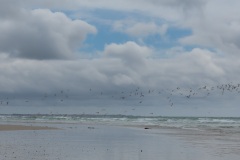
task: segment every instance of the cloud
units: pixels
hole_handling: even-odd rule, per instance
[[[240,47],[240,43],[239,38],[240,34],[239,25],[240,27],[239,18],[240,13],[236,6],[240,5],[239,1],[233,1],[230,3],[226,3],[226,1],[220,0],[221,1],[212,0],[206,2],[204,8],[202,8],[202,12],[196,15],[186,18],[186,20],[182,22],[182,25],[192,29],[193,33],[192,35],[180,39],[180,42],[185,45],[198,45],[203,47],[207,47],[215,49],[225,54],[232,55],[239,55]]]
[[[214,53],[204,49],[196,48],[190,51],[180,50],[174,50],[175,56],[171,58],[161,59],[152,58],[151,54],[156,51],[146,46],[130,41],[122,44],[110,44],[105,46],[104,50],[99,53],[99,58],[91,59],[59,60],[46,60],[20,59],[9,57],[8,53],[0,53],[0,85],[2,97],[8,97],[12,105],[24,105],[24,100],[28,98],[33,106],[38,106],[38,103],[45,103],[44,106],[55,104],[59,101],[59,94],[62,89],[69,96],[68,100],[64,99],[65,102],[56,105],[87,106],[93,104],[94,106],[107,105],[112,107],[119,105],[138,105],[139,99],[127,99],[120,102],[121,92],[129,93],[139,87],[145,94],[150,89],[157,91],[166,90],[165,96],[164,94],[159,97],[149,96],[144,98],[145,105],[153,106],[166,107],[165,99],[171,90],[180,87],[182,90],[191,88],[196,89],[206,85],[210,87],[220,85],[231,82],[237,84],[240,77],[240,71],[238,70],[240,63],[234,59],[223,57],[225,58],[218,57]],[[179,95],[173,95],[174,102],[176,106],[181,105],[181,103],[188,105],[188,101],[183,97],[178,101]],[[212,100],[211,98],[205,99],[200,98],[197,102],[204,102]],[[44,95],[48,95],[48,101],[40,101]],[[228,96],[223,96],[221,100],[228,99]],[[58,100],[53,96],[58,93]],[[215,94],[221,95],[220,91]],[[232,61],[231,65],[228,61]],[[182,112],[185,110],[183,106]],[[159,103],[164,103],[160,106]],[[103,93],[102,97],[100,93]]]
[[[192,51],[178,50],[174,55],[180,54],[177,56],[173,56],[168,59],[157,59],[151,58],[151,53],[158,54],[155,49],[132,42],[128,42],[120,44],[113,43],[106,45],[105,49],[101,51],[104,56],[85,63],[92,70],[89,70],[99,76],[102,81],[110,80],[115,80],[117,84],[135,83],[140,84],[149,77],[149,84],[154,86],[157,81],[174,80],[181,75],[193,83],[195,79],[192,75],[200,75],[211,80],[215,80],[214,76],[221,78],[232,66],[227,64],[227,60],[233,60],[226,56],[223,64],[221,57],[215,57],[217,53],[222,52],[227,54],[238,53],[239,47],[239,40],[238,7],[234,7],[240,2],[236,1],[227,4],[223,1],[209,0],[211,1],[201,0],[192,1],[188,0],[180,1],[176,0],[124,1],[111,1],[107,0],[101,1],[74,1],[70,4],[65,1],[29,1],[25,0],[18,3],[21,7],[14,5],[10,5],[10,2],[4,1],[10,12],[1,5],[0,47],[1,51],[13,57],[21,57],[33,59],[67,59],[71,58],[82,43],[88,34],[97,32],[95,27],[81,20],[72,20],[60,12],[53,12],[47,9],[25,10],[24,7],[34,8],[45,7],[53,9],[72,10],[76,11],[82,8],[93,10],[97,8],[115,10],[125,12],[125,11],[141,15],[145,15],[150,18],[164,20],[165,25],[159,25],[153,21],[139,21],[132,16],[132,21],[126,21],[126,17],[122,20],[117,20],[113,26],[116,31],[123,32],[135,37],[145,37],[154,34],[165,35],[168,27],[174,26],[193,30],[192,35],[183,38],[179,40],[182,45],[197,45]],[[213,48],[215,53],[203,48],[197,46],[204,46]],[[81,73],[86,77],[90,77],[87,69]],[[94,65],[101,63],[100,67]],[[229,12],[226,15],[223,10]],[[118,72],[116,75],[113,69]],[[116,81],[118,78],[120,82]]]
[[[147,1],[143,0],[130,0],[132,1],[125,0],[121,1],[121,2],[117,0],[111,0],[93,1],[85,1],[73,0],[72,3],[67,3],[66,1],[62,0],[54,0],[50,2],[45,0],[37,0],[33,2],[34,1],[25,0],[26,3],[31,4],[36,4],[43,7],[52,8],[65,8],[73,10],[77,10],[80,8],[90,8],[88,9],[95,8],[108,9],[122,11],[139,11],[144,12],[147,14],[152,14],[159,16],[163,16],[163,15],[170,18],[171,17],[175,19],[174,16],[179,17],[178,13],[181,12],[185,12],[189,10],[195,9],[200,7],[203,6],[206,1],[207,0],[197,0],[193,1],[189,0],[184,0],[180,1],[176,0],[151,0]],[[169,14],[171,11],[172,15]]]
[[[92,34],[96,33],[96,28],[93,26],[83,21],[79,20],[70,20],[67,16],[60,12],[52,12],[47,9],[40,9],[30,10],[20,9],[18,16],[14,15],[10,17],[1,16],[0,23],[0,35],[1,33],[0,42],[0,51],[8,53],[13,57],[17,57],[33,59],[69,59],[74,57],[74,52],[77,52],[82,43],[88,34]]]
[[[236,0],[229,2],[222,0],[181,0],[144,0],[118,1],[114,0],[92,1],[84,1],[74,0],[70,3],[62,0],[53,1],[39,0],[31,1],[27,0],[19,1],[10,1],[4,0],[0,7],[0,81],[1,95],[6,96],[10,94],[15,96],[32,97],[36,94],[50,93],[52,95],[60,90],[71,92],[76,100],[95,99],[89,95],[89,88],[96,93],[104,92],[104,96],[109,97],[118,91],[128,91],[139,87],[144,90],[153,89],[166,89],[167,92],[179,86],[183,88],[196,88],[204,85],[213,86],[230,82],[239,83],[240,75],[238,58],[229,55],[238,55],[240,50],[239,31],[239,7],[240,3]],[[103,49],[97,52],[97,56],[90,59],[81,59],[74,57],[79,51],[88,34],[96,34],[97,28],[88,23],[100,18],[110,17],[105,25],[109,25],[105,31],[113,26],[114,31],[127,34],[125,42],[118,43],[111,37],[99,37],[103,42],[107,39],[114,42],[108,42]],[[166,48],[157,48],[152,40],[148,43],[139,43],[132,41],[154,35],[170,37],[176,33],[184,36],[174,36],[182,38],[169,45],[159,44]],[[192,30],[191,35],[179,34],[180,29]],[[96,16],[95,9],[108,10],[100,15]],[[78,12],[84,12],[85,15],[95,17],[90,20],[80,13],[78,18]],[[70,19],[71,15],[75,15],[76,20]],[[152,101],[152,105],[160,105]],[[57,12],[52,12],[58,10],[67,13]],[[35,9],[37,8],[50,8],[48,9]],[[95,53],[88,53],[95,56]],[[117,13],[125,13],[120,15]]]
[[[168,28],[167,24],[159,25],[158,25],[153,22],[146,23],[133,21],[127,20],[125,21],[116,21],[113,26],[113,28],[115,31],[119,31],[127,34],[131,36],[140,38],[143,37],[143,38],[148,36],[157,34],[158,35],[162,36],[167,32],[167,28]]]
[[[187,0],[151,0],[147,1],[141,0],[135,0],[129,1],[125,0],[120,2],[115,0],[105,0],[100,2],[96,1],[79,1],[75,0],[70,4],[63,1],[51,1],[51,3],[47,3],[43,1],[30,2],[46,7],[59,8],[65,8],[72,9],[76,11],[80,8],[83,8],[91,10],[96,9],[105,9],[133,13],[137,14],[141,16],[149,17],[149,19],[157,18],[166,22],[167,26],[171,27],[172,26],[180,28],[186,28],[192,31],[192,35],[183,38],[178,41],[184,46],[191,45],[215,49],[222,53],[239,55],[240,50],[239,33],[239,8],[240,2],[236,0],[231,1],[231,3],[228,3],[224,0],[193,0],[195,1]],[[120,23],[119,19],[115,23],[115,29],[133,36],[145,36],[151,34],[156,33],[160,26],[152,24],[146,24],[139,22],[135,24],[124,26],[127,23]],[[148,29],[152,28],[153,32]],[[134,16],[130,16],[128,17],[134,18]],[[164,28],[162,32],[164,34]]]
[[[160,89],[163,88],[167,89],[179,86],[200,86],[205,84],[214,85],[217,81],[220,83],[228,82],[228,78],[234,77],[239,79],[239,76],[234,74],[236,72],[227,72],[232,69],[233,69],[231,65],[227,65],[227,61],[223,61],[221,58],[215,57],[213,53],[202,49],[196,48],[189,52],[184,51],[185,53],[170,59],[154,59],[150,56],[153,51],[152,49],[145,46],[141,46],[133,42],[128,42],[123,44],[110,44],[106,46],[100,58],[91,60],[92,59],[62,60],[53,60],[43,61],[23,59],[13,59],[3,52],[1,55],[1,62],[0,71],[1,75],[0,82],[1,92],[17,93],[34,92],[38,93],[49,92],[53,93],[57,90],[63,89],[65,90],[69,89],[73,92],[78,93],[86,93],[91,88],[96,90],[110,93],[122,88],[122,89],[137,86],[145,89],[150,88]],[[240,65],[237,61],[233,67]]]
[[[104,50],[104,54],[106,57],[119,58],[125,65],[129,67],[140,68],[144,66],[145,64],[146,57],[149,57],[151,54],[152,50],[149,48],[145,46],[140,46],[134,42],[133,42],[130,41],[123,44],[110,44],[106,46]]]
[[[238,21],[239,17],[239,11],[238,7],[240,2],[234,0],[227,4],[225,0],[193,0],[195,1],[187,0],[151,0],[147,1],[141,0],[132,0],[130,1],[124,0],[120,2],[116,0],[90,1],[81,1],[75,0],[70,3],[62,0],[54,0],[50,2],[45,0],[38,0],[34,1],[24,0],[20,4],[26,7],[32,7],[36,6],[45,8],[49,8],[63,10],[70,10],[73,12],[81,12],[82,8],[90,13],[96,9],[125,12],[138,14],[140,16],[148,17],[150,20],[155,19],[164,20],[169,27],[173,26],[192,30],[192,35],[181,39],[180,42],[184,45],[198,45],[204,47],[208,47],[217,49],[227,54],[238,54],[239,50],[239,25]],[[123,23],[118,18],[115,23],[115,27],[118,31],[126,33],[132,36],[144,36],[155,33],[159,33],[160,29],[161,34],[165,33],[162,27],[153,23],[146,24],[138,21],[136,24],[128,24],[127,27],[122,27],[128,23]],[[132,15],[128,17],[134,19],[134,15]],[[7,3],[11,4],[5,1],[3,4]],[[4,14],[4,7],[2,6]]]

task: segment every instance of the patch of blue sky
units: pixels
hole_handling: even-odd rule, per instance
[[[158,58],[171,58],[171,54],[170,56],[165,51],[172,48],[173,47],[180,46],[180,45],[177,40],[170,40],[172,41],[167,40],[159,35],[155,35],[149,36],[143,40],[143,44],[136,38],[130,37],[127,35],[123,33],[111,31],[110,27],[109,30],[106,30],[102,31],[101,29],[97,35],[89,35],[85,42],[83,43],[87,44],[82,48],[81,47],[80,52],[83,52],[87,57],[91,58],[95,58],[98,56],[97,51],[103,51],[105,46],[105,45],[113,43],[120,44],[122,44],[128,41],[134,41],[140,45],[145,45],[152,48],[157,51],[155,55],[152,57]],[[182,46],[184,50],[189,50],[189,51],[196,47],[197,46]]]
[[[80,49],[80,51],[87,52],[91,52],[100,51],[104,50],[105,45],[113,43],[120,44],[124,43],[128,41],[135,41],[136,43],[140,43],[139,38],[130,36],[125,33],[121,32],[114,31],[111,26],[104,24],[92,24],[97,28],[98,32],[98,33],[94,35],[88,35],[85,41],[84,42],[85,46]],[[191,35],[191,31],[186,29],[172,28],[170,27],[167,32],[166,35],[162,36],[158,34],[150,35],[141,39],[141,40],[146,46],[150,46],[158,50],[166,49],[174,47],[180,45],[178,41],[180,38]],[[187,49],[185,50],[190,50],[197,46],[181,46]]]
[[[183,38],[184,37],[190,36],[192,33],[193,32],[189,29],[184,28],[170,27],[169,27],[165,35],[161,36],[156,34],[154,35],[149,36],[146,38],[145,39],[145,44],[150,45],[157,49],[164,50],[169,49],[174,47],[179,46],[183,47],[186,51],[192,50],[194,48],[198,46],[194,45],[184,45],[179,43],[179,39]]]
[[[167,23],[164,19],[156,18],[149,16],[146,14],[141,13],[137,11],[129,12],[116,11],[116,10],[99,9],[89,10],[85,9],[80,11],[63,11],[66,15],[72,19],[77,19],[79,18],[89,23],[97,28],[98,33],[94,35],[88,35],[85,41],[83,46],[81,47],[80,51],[85,52],[91,52],[100,51],[104,50],[105,45],[113,43],[119,44],[124,43],[128,41],[134,41],[139,43],[139,38],[130,36],[125,33],[116,31],[113,30],[112,25],[115,21],[122,20],[131,19],[137,22],[145,22],[143,23],[153,22],[158,25],[162,24]],[[190,29],[182,28],[175,27],[170,25],[165,35],[161,36],[158,34],[150,35],[141,39],[144,45],[150,46],[159,50],[163,50],[177,46],[181,46],[185,49],[190,50],[197,46],[189,45],[183,46],[178,41],[179,39],[192,34],[192,32]]]
[[[183,29],[174,27],[170,27],[167,32],[168,33],[166,33],[170,40],[171,43],[172,41],[174,45],[180,45],[179,43],[178,42],[179,39],[184,37],[192,35],[192,31],[189,29]],[[190,44],[192,45],[188,44],[190,45],[181,45],[184,48],[185,51],[190,51],[195,48],[205,49],[211,51],[209,52],[218,53],[218,52],[215,48],[207,46],[203,46],[195,44]]]
[[[194,45],[184,45],[179,43],[179,39],[192,35],[192,31],[191,29],[183,28],[173,27],[169,27],[166,33],[167,39],[167,43],[165,43],[165,49],[167,48],[171,48],[175,46],[179,46],[183,47],[186,51],[189,51],[198,46]]]
[[[121,19],[125,17],[123,12],[105,10],[103,9],[99,9],[89,10],[85,8],[86,9],[80,10],[61,10],[64,14],[73,20],[75,19],[79,19],[83,20],[96,27],[97,29],[97,33],[95,34],[88,34],[86,38],[83,45],[80,47],[79,51],[83,53],[87,53],[93,55],[94,55],[96,51],[100,51],[104,50],[105,45],[113,43],[123,43],[131,39],[129,36],[123,33],[117,32],[112,31],[111,20]]]
[[[191,29],[183,28],[173,27],[169,27],[166,34],[167,34],[170,39],[173,40],[178,40],[180,38],[191,35],[192,33]]]
[[[80,51],[89,52],[100,51],[104,50],[105,45],[107,45],[113,43],[119,44],[124,43],[128,41],[134,41],[134,39],[128,36],[128,35],[121,32],[116,32],[112,30],[111,26],[97,24],[95,25],[98,31],[97,34],[92,35],[88,35],[85,41],[84,42],[85,45],[84,46]]]
[[[103,9],[90,9],[84,8],[80,10],[62,10],[59,12],[63,12],[65,15],[74,20],[75,19],[80,19],[85,21],[91,24],[92,23],[96,23],[96,22],[100,23],[101,22],[103,23],[107,21],[113,21],[123,19],[130,17],[130,15],[135,17],[134,14],[134,13],[125,12],[113,10]],[[54,10],[54,12],[60,11],[58,10]]]
[[[134,14],[133,13],[118,11],[114,10],[100,9],[96,9],[92,11],[91,14],[100,19],[111,20],[116,20],[123,19],[129,16],[130,15]]]

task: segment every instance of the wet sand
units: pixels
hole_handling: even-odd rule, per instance
[[[25,130],[49,130],[58,129],[56,128],[44,126],[35,126],[19,125],[11,125],[5,124],[7,125],[1,124],[0,125],[0,131],[10,131]]]
[[[45,159],[48,160],[130,160],[154,160],[158,159],[165,160],[226,160],[238,160],[240,157],[240,134],[224,133],[216,131],[206,131],[174,129],[161,127],[145,129],[146,126],[139,127],[123,126],[115,126],[91,124],[31,124],[34,126],[26,126],[23,124],[13,124],[11,125],[1,125],[0,129],[5,127],[5,131],[0,132],[0,159],[9,160],[15,159],[22,160],[30,159],[39,160]],[[49,127],[39,127],[35,125],[46,125]],[[51,128],[59,128],[59,130],[49,129]]]

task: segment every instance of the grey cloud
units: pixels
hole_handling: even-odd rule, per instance
[[[190,9],[193,7],[199,7],[205,4],[206,0],[181,0],[182,1],[176,0],[149,0],[148,3],[155,5],[164,5],[168,6],[175,7],[183,6],[183,8]]]
[[[0,42],[0,51],[9,53],[12,57],[18,57],[34,59],[67,59],[75,57],[73,53],[77,51],[81,45],[81,44],[88,34],[92,33],[96,33],[96,28],[85,22],[80,20],[72,20],[65,16],[63,13],[57,12],[54,13],[49,10],[45,9],[38,9],[29,11],[21,9],[18,16],[14,16],[0,19],[0,35],[1,33]]]
[[[21,9],[19,6],[21,5],[21,2],[20,1],[12,0],[1,0],[0,11],[0,19],[8,18],[13,16],[16,17],[18,16]]]
[[[69,95],[69,100],[64,99],[68,103],[61,103],[56,105],[73,105],[78,106],[81,104],[85,106],[89,105],[110,105],[110,106],[123,104],[119,99],[122,91],[127,93],[139,87],[144,91],[148,92],[149,88],[158,91],[163,89],[168,92],[179,87],[188,89],[201,87],[206,85],[210,87],[227,83],[232,82],[236,84],[240,74],[239,69],[240,63],[230,58],[223,58],[217,57],[211,52],[207,50],[196,48],[191,51],[177,50],[178,54],[174,58],[168,59],[154,59],[149,56],[154,51],[150,48],[139,45],[133,42],[128,42],[123,44],[110,44],[105,47],[99,58],[93,59],[59,60],[42,60],[44,61],[25,59],[14,59],[10,57],[5,53],[0,53],[0,86],[1,90],[0,95],[11,95],[11,100],[15,97],[15,102],[11,101],[17,105],[24,103],[24,101],[17,101],[17,98],[26,98],[33,101],[32,104],[36,106],[36,101],[39,101],[46,93],[53,101],[45,102],[41,101],[41,103],[54,104],[54,94],[58,93],[62,90]],[[150,97],[146,98],[146,105],[158,106],[161,108],[166,107],[164,99],[167,94],[160,97]],[[204,103],[210,105],[211,97],[205,101],[201,96],[197,101],[201,105]],[[129,100],[123,101],[125,105],[138,105],[138,99],[134,101]],[[185,97],[179,100],[179,105],[186,103]],[[173,97],[178,103],[179,95],[173,95]],[[228,96],[222,96],[221,100],[228,99]],[[230,65],[228,61],[234,61]],[[184,111],[185,106],[181,109]],[[163,105],[159,106],[161,102]]]
[[[219,58],[213,56],[211,52],[200,49],[196,49],[190,52],[186,52],[184,55],[178,56],[172,59],[153,59],[147,56],[153,51],[151,49],[143,46],[140,46],[132,42],[127,42],[129,43],[117,45],[117,44],[107,46],[103,52],[104,56],[98,59],[93,60],[83,59],[67,61],[56,60],[48,61],[42,61],[21,59],[15,60],[5,56],[2,52],[0,72],[1,74],[0,83],[1,91],[10,92],[21,92],[26,91],[39,92],[59,90],[60,88],[65,89],[69,89],[75,92],[84,92],[89,91],[89,88],[96,88],[100,91],[113,91],[119,88],[123,88],[131,86],[138,86],[144,88],[168,88],[180,86],[199,85],[204,85],[205,82],[212,84],[216,83],[216,79],[219,82],[227,82],[226,76],[229,78],[237,75],[231,74],[227,75],[227,71],[231,69],[231,66],[226,66],[226,62],[222,62]]]

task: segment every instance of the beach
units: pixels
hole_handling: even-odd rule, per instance
[[[47,130],[58,129],[56,128],[44,126],[31,126],[27,125],[29,126],[25,125],[8,125],[0,124],[0,131],[11,131],[26,130]]]
[[[119,160],[154,160],[158,159],[165,160],[226,160],[238,160],[240,157],[240,135],[235,132],[223,132],[216,130],[197,130],[147,126],[122,126],[112,125],[79,123],[75,124],[71,123],[66,124],[60,123],[36,123],[32,124],[16,123],[8,123],[4,125],[0,125],[0,159],[9,160],[15,159],[22,160],[30,159],[39,160]]]

